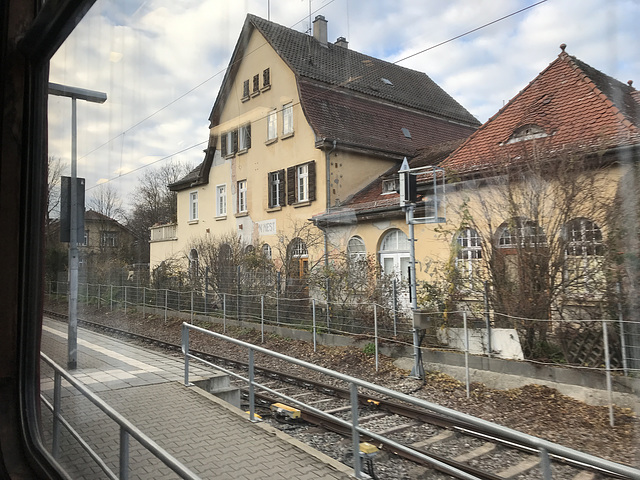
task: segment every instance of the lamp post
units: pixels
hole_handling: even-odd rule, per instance
[[[72,101],[72,126],[71,167],[70,198],[70,225],[69,248],[69,307],[68,314],[69,318],[68,331],[68,369],[73,370],[77,368],[77,308],[78,286],[78,267],[79,263],[78,252],[78,212],[77,163],[77,126],[76,103],[78,99],[96,103],[104,103],[107,98],[106,93],[57,84],[49,82],[49,94],[59,96],[69,97]]]

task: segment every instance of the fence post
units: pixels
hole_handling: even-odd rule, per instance
[[[190,319],[192,325],[193,323],[194,311],[194,307],[193,288],[190,293],[190,308],[191,312]]]
[[[552,476],[551,465],[549,455],[547,450],[543,448],[539,448],[540,461],[540,465],[542,472],[542,476],[543,480],[552,480]]]
[[[89,284],[87,280],[86,287],[86,299],[85,304],[89,305]]]
[[[110,310],[113,311],[113,285],[110,285]]]
[[[143,300],[142,305],[143,317],[146,316],[146,287],[143,286]]]
[[[463,310],[463,322],[465,354],[465,372],[466,394],[467,398],[470,398],[470,386],[469,363],[469,340],[467,324],[467,312]]]
[[[204,294],[204,315],[206,316],[208,312],[208,284],[209,268],[207,265],[205,268],[205,273]]]
[[[124,309],[125,317],[127,314],[127,293],[128,289],[126,284],[124,287]]]
[[[262,295],[261,298],[261,343],[264,343],[264,295]]]
[[[328,277],[327,276],[325,284],[326,292],[326,315],[327,333],[330,333],[330,296],[329,292],[330,286],[330,281]]]
[[[488,285],[487,281],[484,281],[484,299],[485,319],[487,334],[487,352],[488,358],[491,358],[492,353],[491,330],[489,309],[488,294]]]
[[[626,344],[624,322],[623,315],[623,311],[621,301],[621,289],[620,282],[617,282],[617,288],[618,300],[617,304],[619,325],[622,357],[623,371],[625,376],[628,376],[628,370],[627,357]]]
[[[378,372],[379,366],[378,344],[378,332],[377,311],[377,306],[378,305],[374,304],[374,330],[375,352],[375,358],[376,372]]]
[[[276,324],[280,325],[279,324],[279,298],[280,284],[281,276],[280,271],[276,272]]]
[[[394,337],[397,337],[397,310],[398,312],[397,305],[397,279],[394,277],[392,281],[392,291],[393,313],[393,319]]]
[[[182,349],[184,356],[184,362],[185,366],[184,373],[184,385],[189,387],[189,329],[184,323],[182,326]]]
[[[240,320],[240,269],[240,265],[238,265],[237,268],[237,289],[236,314],[236,318],[239,322]]]
[[[602,319],[603,336],[604,350],[606,373],[606,382],[608,394],[609,402],[609,412],[610,426],[614,428],[613,398],[612,400],[612,384],[610,362],[609,354],[608,335],[606,320]]]
[[[168,300],[168,289],[165,288],[165,294],[164,317],[165,325],[167,321]]]
[[[318,351],[317,350],[316,328],[316,302],[315,298],[313,299],[312,300],[312,322],[313,338],[313,342],[314,352]]]
[[[223,333],[227,334],[226,333],[226,293],[223,293]]]
[[[98,309],[102,308],[101,307],[101,285],[99,282],[98,287]]]

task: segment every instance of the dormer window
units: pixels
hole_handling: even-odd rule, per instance
[[[382,181],[382,194],[398,193],[397,192],[397,179],[393,178],[394,179],[386,179]]]
[[[516,129],[510,137],[508,141],[501,145],[510,144],[533,139],[542,138],[548,136],[545,130],[541,127],[537,125],[533,124],[527,124]]]

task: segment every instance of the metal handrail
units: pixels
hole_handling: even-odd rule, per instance
[[[146,435],[134,425],[76,379],[45,354],[41,352],[41,357],[54,371],[54,402],[52,406],[41,393],[42,402],[53,412],[53,430],[52,453],[54,458],[58,458],[59,450],[59,428],[61,423],[80,444],[107,475],[113,479],[128,479],[129,461],[129,437],[133,437],[152,454],[183,479],[200,480],[199,477]],[[61,384],[62,377],[64,379],[116,423],[120,426],[120,452],[119,477],[114,473],[109,468],[94,450],[83,440],[81,436],[62,416],[60,412]]]
[[[588,466],[620,474],[632,479],[640,480],[640,470],[629,466],[620,464],[585,453],[484,420],[353,377],[239,340],[187,323],[182,324],[182,350],[185,360],[185,385],[189,385],[189,359],[196,360],[224,371],[226,370],[189,353],[189,330],[191,330],[247,348],[249,352],[249,379],[233,373],[233,375],[249,383],[250,418],[254,422],[254,391],[256,387],[274,393],[271,389],[254,381],[253,377],[254,363],[254,353],[258,352],[329,376],[348,383],[351,390],[352,412],[357,412],[358,401],[357,396],[357,387],[364,388],[413,405],[441,414],[482,429],[486,432],[506,438],[536,450],[540,454],[544,480],[551,479],[550,454],[570,459]],[[359,435],[363,434],[375,438],[384,438],[357,425],[357,415],[352,415],[352,422],[341,421],[352,428],[354,451],[358,451]],[[476,479],[476,478],[445,464],[446,469],[460,478]],[[361,478],[359,455],[354,455],[354,472],[357,478]],[[306,406],[302,401],[277,394],[296,404]],[[409,453],[417,453],[397,443],[394,447]],[[425,461],[435,464],[434,460],[429,457],[418,454]],[[315,413],[325,416],[329,415],[319,410],[313,409]]]

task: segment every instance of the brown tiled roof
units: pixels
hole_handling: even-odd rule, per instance
[[[509,159],[516,159],[523,153],[523,149],[530,149],[534,144],[543,145],[546,151],[557,154],[564,152],[578,152],[585,154],[640,143],[640,105],[637,101],[637,92],[630,86],[622,83],[567,54],[563,51],[555,60],[495,115],[491,118],[441,164],[447,171],[462,174],[476,173]],[[514,132],[528,126],[537,126],[543,130],[542,138],[515,141],[510,141]]]
[[[401,156],[415,156],[422,147],[466,138],[476,129],[471,127],[451,122],[417,110],[399,108],[393,105],[347,92],[343,89],[333,89],[317,82],[301,79],[299,83],[300,95],[304,111],[318,137],[335,140],[342,146],[346,145],[392,153]]]

